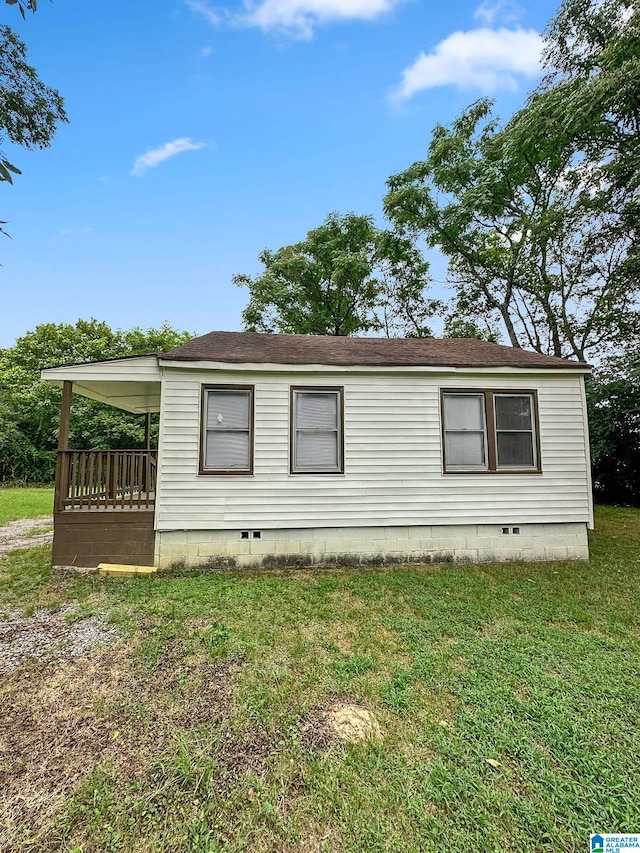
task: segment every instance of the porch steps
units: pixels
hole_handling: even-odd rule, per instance
[[[107,577],[129,577],[139,575],[149,575],[157,572],[157,567],[151,566],[130,565],[120,564],[100,563],[98,566],[99,575]]]

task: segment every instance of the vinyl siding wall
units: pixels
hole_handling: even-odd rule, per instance
[[[410,525],[566,523],[590,521],[590,491],[582,375],[517,372],[399,374],[329,373],[262,373],[164,368],[162,394],[156,527],[159,531],[404,526]],[[533,389],[538,391],[542,474],[443,474],[439,389],[454,388]],[[198,475],[201,384],[255,384],[254,475]],[[292,385],[344,385],[344,415],[345,474],[289,474],[289,390]]]

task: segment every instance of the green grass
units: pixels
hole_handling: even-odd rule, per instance
[[[12,521],[24,518],[34,518],[52,514],[54,489],[45,487],[32,488],[0,488],[0,527]]]
[[[640,688],[640,511],[600,508],[589,563],[514,564],[278,573],[209,573],[102,581],[92,577],[60,578],[49,568],[46,549],[17,552],[0,561],[0,608],[75,605],[82,614],[100,613],[121,630],[120,652],[96,652],[94,670],[64,668],[65,732],[77,706],[81,722],[89,717],[95,745],[47,818],[32,816],[15,825],[11,849],[59,851],[331,851],[366,853],[583,851],[593,831],[639,831]],[[385,735],[382,742],[349,746],[322,742],[309,735],[321,711],[337,700],[362,703],[374,713]],[[38,683],[37,671],[19,682],[27,704]],[[59,704],[55,686],[47,686],[44,700]],[[60,736],[54,729],[41,739],[51,745]]]

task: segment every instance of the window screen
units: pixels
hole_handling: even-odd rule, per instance
[[[535,391],[504,391],[464,389],[448,389],[442,391],[444,470],[452,473],[481,472],[500,473],[528,472],[535,473],[541,472],[536,395]]]
[[[497,468],[532,468],[536,466],[535,451],[535,435],[533,419],[533,408],[531,395],[501,394],[494,394],[497,456]]]
[[[250,472],[252,467],[251,450],[251,432],[253,393],[251,389],[205,389],[205,396],[203,466],[204,470],[225,472],[229,471]]]
[[[292,450],[292,472],[338,473],[342,471],[342,457],[341,390],[301,390],[297,389],[293,391],[292,402],[293,409]]]
[[[444,416],[445,451],[446,466],[447,470],[487,470],[487,455],[485,401],[484,394],[445,394],[443,398]]]

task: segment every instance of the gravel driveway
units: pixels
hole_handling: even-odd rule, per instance
[[[12,522],[0,528],[0,556],[12,550],[21,548],[34,547],[52,542],[53,536],[53,522],[49,515],[33,519],[20,519]]]

